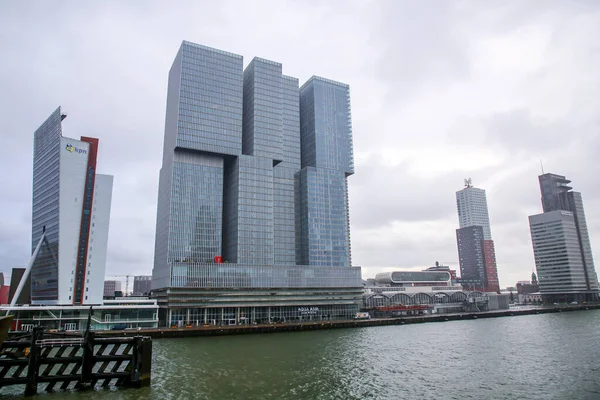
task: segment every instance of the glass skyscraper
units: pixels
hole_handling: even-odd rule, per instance
[[[572,191],[569,181],[565,176],[547,173],[539,176],[543,213],[535,215],[529,217],[531,235],[541,295],[544,301],[549,302],[561,301],[565,302],[576,301],[599,300],[599,289],[597,275],[595,269],[581,193]]]
[[[465,188],[456,192],[457,208],[459,220],[459,229],[456,230],[457,242],[461,274],[461,284],[471,290],[481,290],[491,292],[500,292],[494,242],[491,235],[490,223],[485,190],[473,187],[469,178],[465,182]]]
[[[101,304],[102,300],[113,180],[113,176],[98,174],[96,164],[99,139],[82,136],[80,141],[62,136],[62,122],[66,117],[58,107],[34,133],[33,169],[32,252],[40,240],[45,229],[46,236],[31,270],[31,299],[33,304],[48,305],[68,305]]]
[[[203,322],[223,323],[257,321],[347,318],[357,310],[361,292],[360,267],[351,267],[347,187],[346,178],[354,172],[353,163],[349,86],[315,76],[299,89],[298,79],[283,75],[281,63],[255,57],[244,70],[242,56],[183,41],[169,74],[163,160],[160,174],[154,270],[152,287],[161,307],[161,322],[169,324]]]

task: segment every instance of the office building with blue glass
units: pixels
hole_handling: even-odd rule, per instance
[[[362,288],[360,267],[351,267],[347,179],[354,172],[349,91],[348,85],[317,77],[310,78],[300,89],[298,79],[283,75],[281,63],[255,57],[244,70],[242,56],[183,41],[169,74],[163,158],[159,182],[155,255],[152,283],[153,294],[159,301],[161,323],[168,325],[234,324],[350,318],[357,311],[361,301]]]

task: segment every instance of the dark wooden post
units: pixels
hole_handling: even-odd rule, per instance
[[[140,387],[150,386],[151,382],[152,356],[152,340],[148,337],[142,337],[140,343],[140,347],[138,357],[140,361],[139,373]]]
[[[85,387],[91,384],[92,378],[92,373],[94,365],[94,339],[95,333],[89,330],[85,332],[83,346],[82,363],[80,387]]]
[[[38,385],[37,381],[39,372],[39,348],[36,342],[42,339],[43,333],[43,328],[38,326],[33,328],[32,332],[30,349],[29,354],[28,368],[27,375],[27,381],[25,391],[25,396],[32,396],[37,394],[37,389]]]
[[[134,343],[132,348],[133,352],[131,362],[131,372],[129,385],[136,387],[141,387],[150,386],[151,380],[152,345],[152,340],[148,337],[135,336]]]

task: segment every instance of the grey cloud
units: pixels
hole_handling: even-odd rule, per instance
[[[353,227],[360,228],[385,226],[393,221],[403,221],[407,222],[416,221],[438,221],[450,216],[457,221],[455,192],[463,188],[464,178],[474,175],[460,171],[450,171],[431,178],[424,178],[416,176],[405,162],[395,166],[389,166],[379,162],[374,155],[369,160],[361,162],[357,167],[357,171],[355,175],[349,178],[351,223]],[[476,171],[478,177],[494,172],[495,168],[486,168]]]
[[[70,114],[64,123],[64,135],[100,137],[99,172],[115,175],[107,268],[107,274],[149,273],[152,269],[158,174],[161,161],[168,70],[181,40],[190,40],[244,55],[246,62],[255,55],[283,62],[285,72],[303,80],[316,73],[351,85],[356,152],[373,154],[367,163],[357,163],[356,174],[349,179],[354,262],[365,267],[365,276],[371,276],[380,268],[425,266],[435,261],[456,261],[456,211],[454,192],[461,188],[463,177],[472,176],[477,185],[487,189],[502,285],[526,278],[533,267],[526,214],[539,209],[537,162],[541,157],[549,170],[569,176],[584,198],[592,239],[600,238],[600,198],[595,170],[600,142],[598,138],[598,78],[600,63],[594,37],[600,23],[597,1],[461,2],[418,3],[391,1],[379,2],[219,2],[101,2],[0,2],[0,46],[6,56],[0,64],[0,223],[0,269],[26,264],[30,252],[32,133],[59,104]],[[481,56],[473,48],[479,38],[512,34],[535,24],[553,33],[545,58],[555,61],[532,73],[524,83],[510,71],[502,79],[518,88],[515,93],[476,91],[475,72],[485,79],[498,79],[488,71],[475,69]],[[450,144],[449,151],[462,146],[483,151],[493,150],[502,156],[502,165],[469,171],[448,161],[447,170],[420,179],[411,174],[415,167],[408,160],[393,168],[376,160],[385,150],[402,147],[404,141],[417,134],[423,138],[422,146]],[[480,94],[479,105],[458,97],[441,105],[435,100],[447,88]],[[568,110],[544,119],[539,116],[549,99],[573,98]],[[422,104],[431,117],[409,122],[404,119],[412,104]],[[497,97],[513,107],[493,109],[489,104]],[[432,124],[441,112],[450,115],[443,125]],[[557,84],[545,86],[555,76],[573,76]],[[392,221],[406,225],[407,231],[391,231]],[[579,21],[588,21],[588,30],[579,30]],[[532,96],[541,88],[547,88],[543,96]]]

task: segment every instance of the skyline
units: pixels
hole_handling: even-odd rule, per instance
[[[353,265],[362,266],[364,279],[388,270],[417,269],[433,265],[436,260],[457,269],[455,194],[465,177],[473,177],[474,185],[487,190],[490,217],[494,230],[499,278],[504,288],[528,277],[535,268],[526,216],[540,212],[537,178],[542,158],[546,171],[572,176],[583,193],[593,249],[600,234],[600,196],[592,173],[585,173],[600,142],[592,136],[598,125],[596,90],[600,81],[593,71],[600,66],[600,58],[590,50],[592,43],[583,39],[598,36],[600,15],[597,7],[554,3],[534,10],[529,6],[492,6],[492,10],[473,5],[465,20],[478,15],[492,24],[487,29],[482,22],[468,24],[449,39],[428,37],[461,24],[455,4],[442,6],[439,15],[429,19],[417,5],[405,5],[386,11],[367,2],[351,6],[348,14],[333,18],[334,2],[301,11],[292,4],[276,6],[281,12],[301,13],[289,29],[282,27],[281,38],[261,37],[269,30],[251,29],[237,19],[250,10],[244,6],[231,19],[231,27],[238,23],[250,32],[246,36],[223,36],[209,31],[224,21],[217,17],[207,25],[190,23],[200,7],[190,5],[163,15],[154,7],[142,10],[112,2],[111,9],[123,11],[123,19],[116,18],[105,41],[99,35],[111,14],[107,5],[67,7],[0,7],[0,22],[21,39],[17,48],[3,35],[0,42],[14,54],[0,69],[5,95],[0,97],[3,123],[0,157],[4,172],[0,177],[2,221],[0,228],[0,270],[6,274],[14,267],[24,267],[30,254],[32,132],[59,104],[70,117],[64,123],[64,136],[86,135],[102,138],[99,172],[114,175],[113,205],[106,275],[126,273],[150,275],[152,269],[158,178],[161,156],[168,69],[181,39],[283,62],[285,73],[304,81],[313,74],[335,77],[351,86],[356,173],[349,183]],[[397,17],[403,11],[419,14],[423,25],[407,28],[424,35],[420,53],[405,41],[408,33],[391,37],[401,51],[376,54],[385,43],[384,39],[365,47],[365,36],[380,36],[389,26],[376,18],[384,14]],[[322,44],[319,40],[322,31],[299,36],[301,19],[314,11],[317,19],[332,18],[331,32],[343,28],[349,43],[340,42],[343,33]],[[178,17],[186,20],[162,36],[152,31],[152,25],[162,20],[174,25]],[[143,12],[150,22],[133,21],[134,29],[127,32],[128,13]],[[291,37],[311,44],[292,50],[285,46]],[[521,54],[521,62],[503,60],[502,52]],[[41,19],[52,12],[63,21],[48,32],[53,18]],[[33,15],[28,22],[14,17],[21,12]],[[85,43],[70,33],[82,28]],[[39,25],[45,36],[37,39],[33,26]],[[413,57],[414,63],[403,63],[405,53]],[[350,29],[362,15],[365,24]],[[255,15],[257,28],[266,16]],[[88,15],[86,26],[75,17]],[[517,21],[503,20],[503,15],[512,15]],[[557,22],[561,12],[565,14],[562,25]],[[231,4],[216,9],[230,11]],[[452,23],[442,18],[454,14]],[[244,57],[244,67],[252,58]]]

